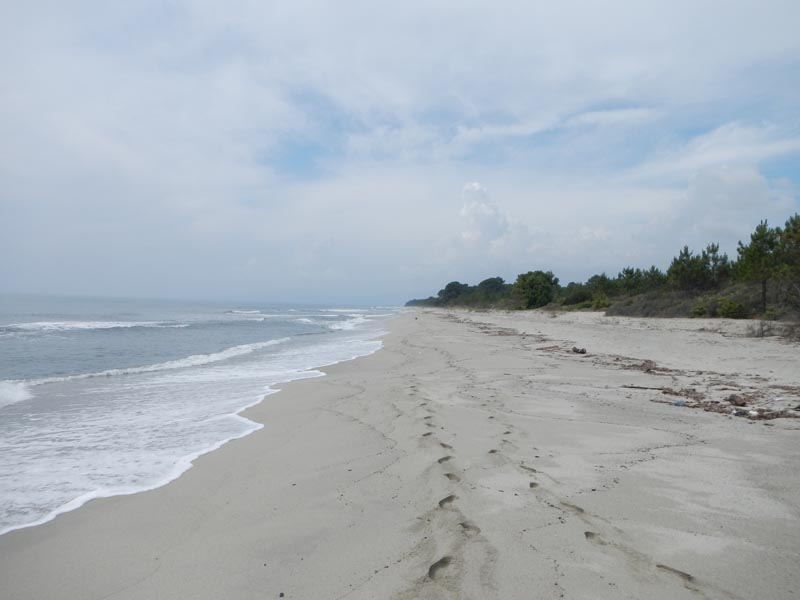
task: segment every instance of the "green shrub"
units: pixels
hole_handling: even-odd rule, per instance
[[[580,304],[592,300],[592,295],[590,291],[584,287],[578,287],[575,289],[569,290],[563,298],[561,303],[564,305],[571,305]]]
[[[558,279],[551,271],[545,272],[538,270],[518,275],[517,279],[512,288],[512,295],[516,298],[519,303],[520,308],[527,309],[539,308],[552,302],[558,290]]]
[[[608,298],[604,293],[600,293],[595,296],[592,303],[592,308],[595,310],[601,310],[610,307],[611,303]]]
[[[692,308],[691,315],[693,317],[702,317],[707,315],[708,311],[705,305],[699,304]]]
[[[717,313],[721,318],[742,319],[747,318],[748,314],[747,308],[740,302],[728,299],[722,299],[717,308]]]

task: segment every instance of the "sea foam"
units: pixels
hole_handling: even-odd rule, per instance
[[[36,447],[31,449],[22,432],[12,434],[8,440],[9,452],[0,455],[0,534],[49,521],[59,514],[73,510],[94,498],[131,494],[165,485],[189,469],[196,458],[263,427],[238,413],[261,401],[264,396],[278,391],[273,386],[293,380],[323,376],[319,368],[375,352],[381,345],[380,340],[363,339],[344,339],[307,347],[291,347],[273,355],[194,369],[139,373],[129,382],[110,380],[69,381],[55,386],[58,398],[70,399],[76,394],[82,394],[89,402],[66,411],[43,413]]]
[[[359,314],[350,314],[351,318],[346,321],[335,322],[327,325],[328,328],[334,330],[344,330],[346,331],[355,329],[356,327],[369,321],[370,320]]]
[[[25,382],[11,381],[0,381],[0,407],[29,399],[33,397],[33,395]]]
[[[238,413],[274,392],[283,382],[323,375],[318,368],[372,353],[380,347],[381,324],[372,320],[373,314],[354,309],[327,311],[323,308],[264,308],[262,312],[227,313],[229,307],[164,304],[152,309],[148,303],[133,303],[124,307],[80,305],[81,315],[67,317],[60,303],[49,310],[9,312],[0,328],[6,371],[0,381],[0,440],[0,533],[42,523],[98,497],[128,494],[158,487],[182,475],[197,457],[263,427]],[[157,329],[181,326],[189,329]]]
[[[0,331],[5,332],[62,332],[78,330],[88,330],[121,329],[142,327],[163,328],[181,328],[188,327],[189,323],[156,322],[150,321],[44,321],[38,322],[16,323],[0,326]]]
[[[148,373],[192,367],[205,365],[226,360],[272,346],[287,342],[292,338],[281,338],[268,341],[234,346],[215,353],[193,355],[183,358],[149,365],[125,368],[111,369],[99,372],[51,377],[30,380],[26,383],[32,385],[38,385],[84,379]]]

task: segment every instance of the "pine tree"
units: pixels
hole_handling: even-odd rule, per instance
[[[779,233],[779,260],[778,277],[786,291],[787,300],[794,296],[796,302],[800,300],[800,214],[795,214],[787,220],[785,226]]]
[[[767,300],[767,288],[769,280],[776,276],[780,260],[779,252],[780,228],[770,228],[766,220],[759,224],[751,235],[750,243],[746,245],[739,241],[738,253],[739,257],[737,265],[739,276],[746,281],[754,281],[761,284],[761,308],[762,314],[766,312]]]

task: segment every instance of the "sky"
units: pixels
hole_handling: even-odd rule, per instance
[[[474,284],[498,274],[509,282],[526,270],[552,270],[564,284],[630,266],[665,268],[684,244],[697,252],[713,241],[732,256],[762,218],[777,226],[800,209],[800,8],[797,0],[624,2],[444,2],[184,1],[97,2],[3,2],[0,11],[0,292],[293,302],[397,303],[434,294],[452,279]]]

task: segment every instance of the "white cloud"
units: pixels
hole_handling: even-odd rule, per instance
[[[662,114],[660,111],[648,108],[628,108],[624,109],[616,109],[596,111],[590,111],[575,115],[566,120],[565,125],[568,127],[578,127],[586,125],[595,126],[604,126],[620,124],[638,124],[653,120]]]
[[[578,233],[579,238],[584,242],[605,241],[611,238],[611,232],[606,227],[592,227],[583,225],[579,228]]]
[[[684,178],[702,169],[757,164],[771,158],[800,153],[800,135],[792,135],[773,125],[756,126],[733,122],[721,126],[709,132],[696,136],[684,144],[646,162],[632,171],[631,176],[637,178],[662,178],[677,177]]]
[[[779,182],[773,182],[764,177],[755,167],[745,166],[711,168],[696,172],[689,180],[685,202],[680,213],[683,230],[693,237],[697,247],[710,242],[719,242],[733,254],[738,240],[745,239],[760,220],[767,219],[774,225],[782,224],[787,217],[797,209],[795,193],[782,187]]]
[[[503,125],[486,125],[474,127],[459,125],[455,136],[448,143],[457,151],[466,146],[490,140],[531,136],[551,130],[558,125],[558,120],[554,117],[549,117],[536,122],[519,122]]]
[[[462,190],[463,205],[460,214],[464,222],[464,228],[461,235],[462,239],[468,242],[487,244],[501,237],[509,231],[509,225],[507,219],[491,201],[487,190],[476,181],[465,184]]]

